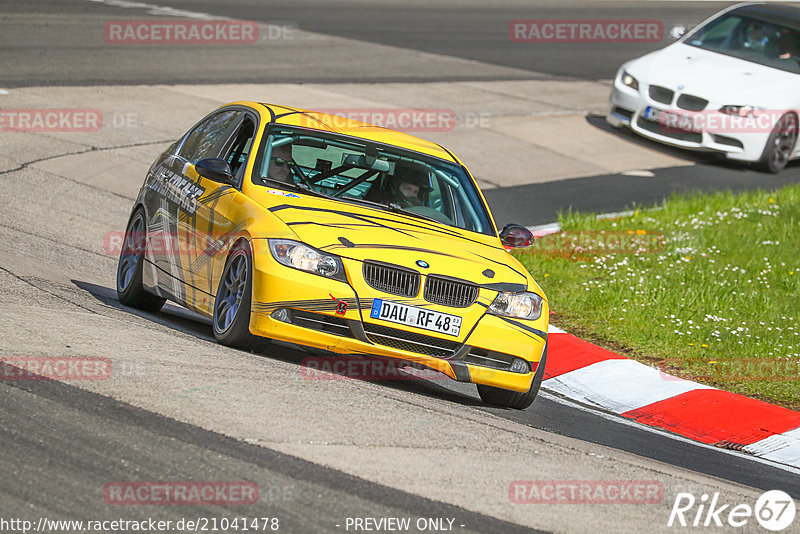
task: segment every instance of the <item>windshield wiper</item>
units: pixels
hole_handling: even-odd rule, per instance
[[[365,199],[353,198],[349,197],[341,199],[350,202],[376,207],[385,210],[427,220],[440,223],[442,222],[431,217],[402,208],[399,204],[392,202],[386,204]]]
[[[399,204],[392,202],[385,205],[381,204],[381,206],[385,206],[388,211],[399,213],[410,216],[423,219],[441,224],[441,222],[431,217],[402,208]]]

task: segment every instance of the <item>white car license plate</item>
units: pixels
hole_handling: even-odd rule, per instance
[[[459,336],[462,318],[458,316],[447,314],[380,299],[374,299],[370,315],[371,318],[378,319],[425,329],[454,336]]]
[[[693,119],[688,116],[676,113],[661,110],[648,106],[645,110],[645,117],[650,120],[657,122],[665,129],[678,129],[688,131],[694,131],[696,130]]]

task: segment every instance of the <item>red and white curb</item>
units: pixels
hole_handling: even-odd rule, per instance
[[[551,325],[548,332],[548,358],[542,387],[570,399],[606,410],[647,425],[665,430],[705,444],[743,451],[764,459],[800,468],[800,413],[743,396],[675,377],[582,340]]]

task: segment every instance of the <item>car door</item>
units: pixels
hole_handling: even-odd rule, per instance
[[[186,135],[175,154],[164,161],[159,175],[163,181],[158,209],[152,217],[151,229],[160,246],[153,247],[156,265],[159,269],[158,287],[191,309],[197,298],[191,260],[196,254],[191,248],[196,245],[197,212],[202,204],[200,199],[209,194],[208,185],[199,183],[193,164],[206,157],[215,157],[230,128],[240,120],[241,111],[229,109],[213,113],[204,119]],[[221,184],[214,184],[214,190]]]
[[[189,248],[190,282],[194,290],[195,299],[193,303],[197,311],[211,314],[213,310],[213,296],[217,293],[213,281],[219,279],[224,265],[225,255],[232,244],[232,240],[239,232],[244,223],[232,221],[229,217],[231,203],[240,195],[242,179],[252,147],[257,124],[255,116],[247,112],[241,112],[240,116],[221,139],[213,154],[203,157],[217,157],[227,160],[238,185],[234,187],[199,176],[192,165],[186,166],[186,176],[206,192],[199,198],[194,215],[194,241]]]

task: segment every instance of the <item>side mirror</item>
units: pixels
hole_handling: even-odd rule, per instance
[[[683,37],[687,33],[688,29],[685,25],[677,25],[672,27],[669,34],[673,39],[677,40]]]
[[[501,232],[499,236],[503,245],[510,248],[523,248],[530,247],[534,241],[534,237],[531,231],[527,228],[518,224],[511,223],[506,225]]]
[[[235,183],[230,166],[227,161],[219,158],[206,158],[199,161],[195,164],[195,169],[198,174],[213,181],[228,185],[234,185]]]

